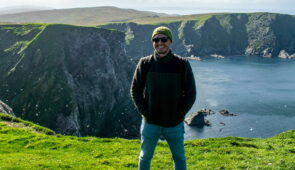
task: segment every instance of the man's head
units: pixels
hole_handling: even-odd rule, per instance
[[[162,34],[166,36],[168,37],[166,38],[169,38],[172,43],[172,35],[171,31],[168,27],[162,26],[155,28],[152,34],[152,39],[158,34]]]
[[[169,53],[171,42],[172,44],[172,34],[170,29],[166,27],[162,26],[160,27],[158,27],[153,31],[152,36],[153,46],[159,56],[164,56]]]

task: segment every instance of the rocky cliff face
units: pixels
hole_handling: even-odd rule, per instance
[[[175,53],[184,56],[205,56],[213,54],[226,55],[255,55],[267,57],[278,57],[280,52],[284,50],[289,56],[295,53],[295,16],[267,13],[255,13],[251,14],[223,14],[213,15],[204,21],[196,19],[168,23],[145,25],[141,25],[133,23],[115,24],[104,25],[103,28],[115,29],[126,32],[125,38],[127,45],[126,49],[128,56],[137,59],[142,56],[149,55],[153,50],[151,46],[151,34],[154,28],[161,25],[168,26],[172,30],[174,37],[172,48]]]
[[[6,104],[0,100],[0,113],[5,113],[9,115],[15,116],[14,112],[13,112],[12,108],[11,108]]]
[[[82,136],[90,135],[108,137],[120,136],[121,137],[136,137],[138,134],[139,121],[140,117],[136,112],[129,96],[129,88],[135,65],[127,58],[124,47],[124,33],[97,28],[60,25],[4,25],[0,27],[0,93],[1,99],[7,103],[14,109],[16,116],[29,120],[50,128],[60,133]]]

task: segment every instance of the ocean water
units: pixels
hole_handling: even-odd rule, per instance
[[[208,116],[205,118],[211,122],[212,126],[200,128],[185,126],[185,140],[191,139],[219,137],[233,136],[263,138],[270,137],[287,130],[291,129],[295,129],[295,60],[290,60],[274,58],[265,58],[253,56],[233,56],[222,59],[214,58],[205,58],[201,61],[190,61],[195,76],[197,91],[197,98],[195,103],[187,116],[191,113],[204,108],[211,109],[217,113]],[[226,108],[229,112],[237,114],[237,116],[228,117],[220,115],[218,111]]]

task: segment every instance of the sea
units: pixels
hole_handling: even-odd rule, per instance
[[[194,74],[197,91],[197,98],[192,108],[186,116],[188,116],[192,113],[204,108],[213,110],[216,113],[205,117],[211,124],[211,126],[197,127],[193,127],[185,125],[185,140],[205,138],[215,138],[233,136],[239,137],[266,138],[274,136],[280,133],[291,129],[295,129],[295,59],[266,58],[257,56],[233,56],[223,58],[203,57],[201,61],[189,60]],[[221,109],[225,109],[232,113],[236,114],[236,116],[224,116],[218,113]]]

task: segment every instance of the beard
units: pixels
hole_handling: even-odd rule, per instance
[[[156,50],[156,53],[160,55],[167,54],[169,53],[170,49],[169,48],[166,50]]]

